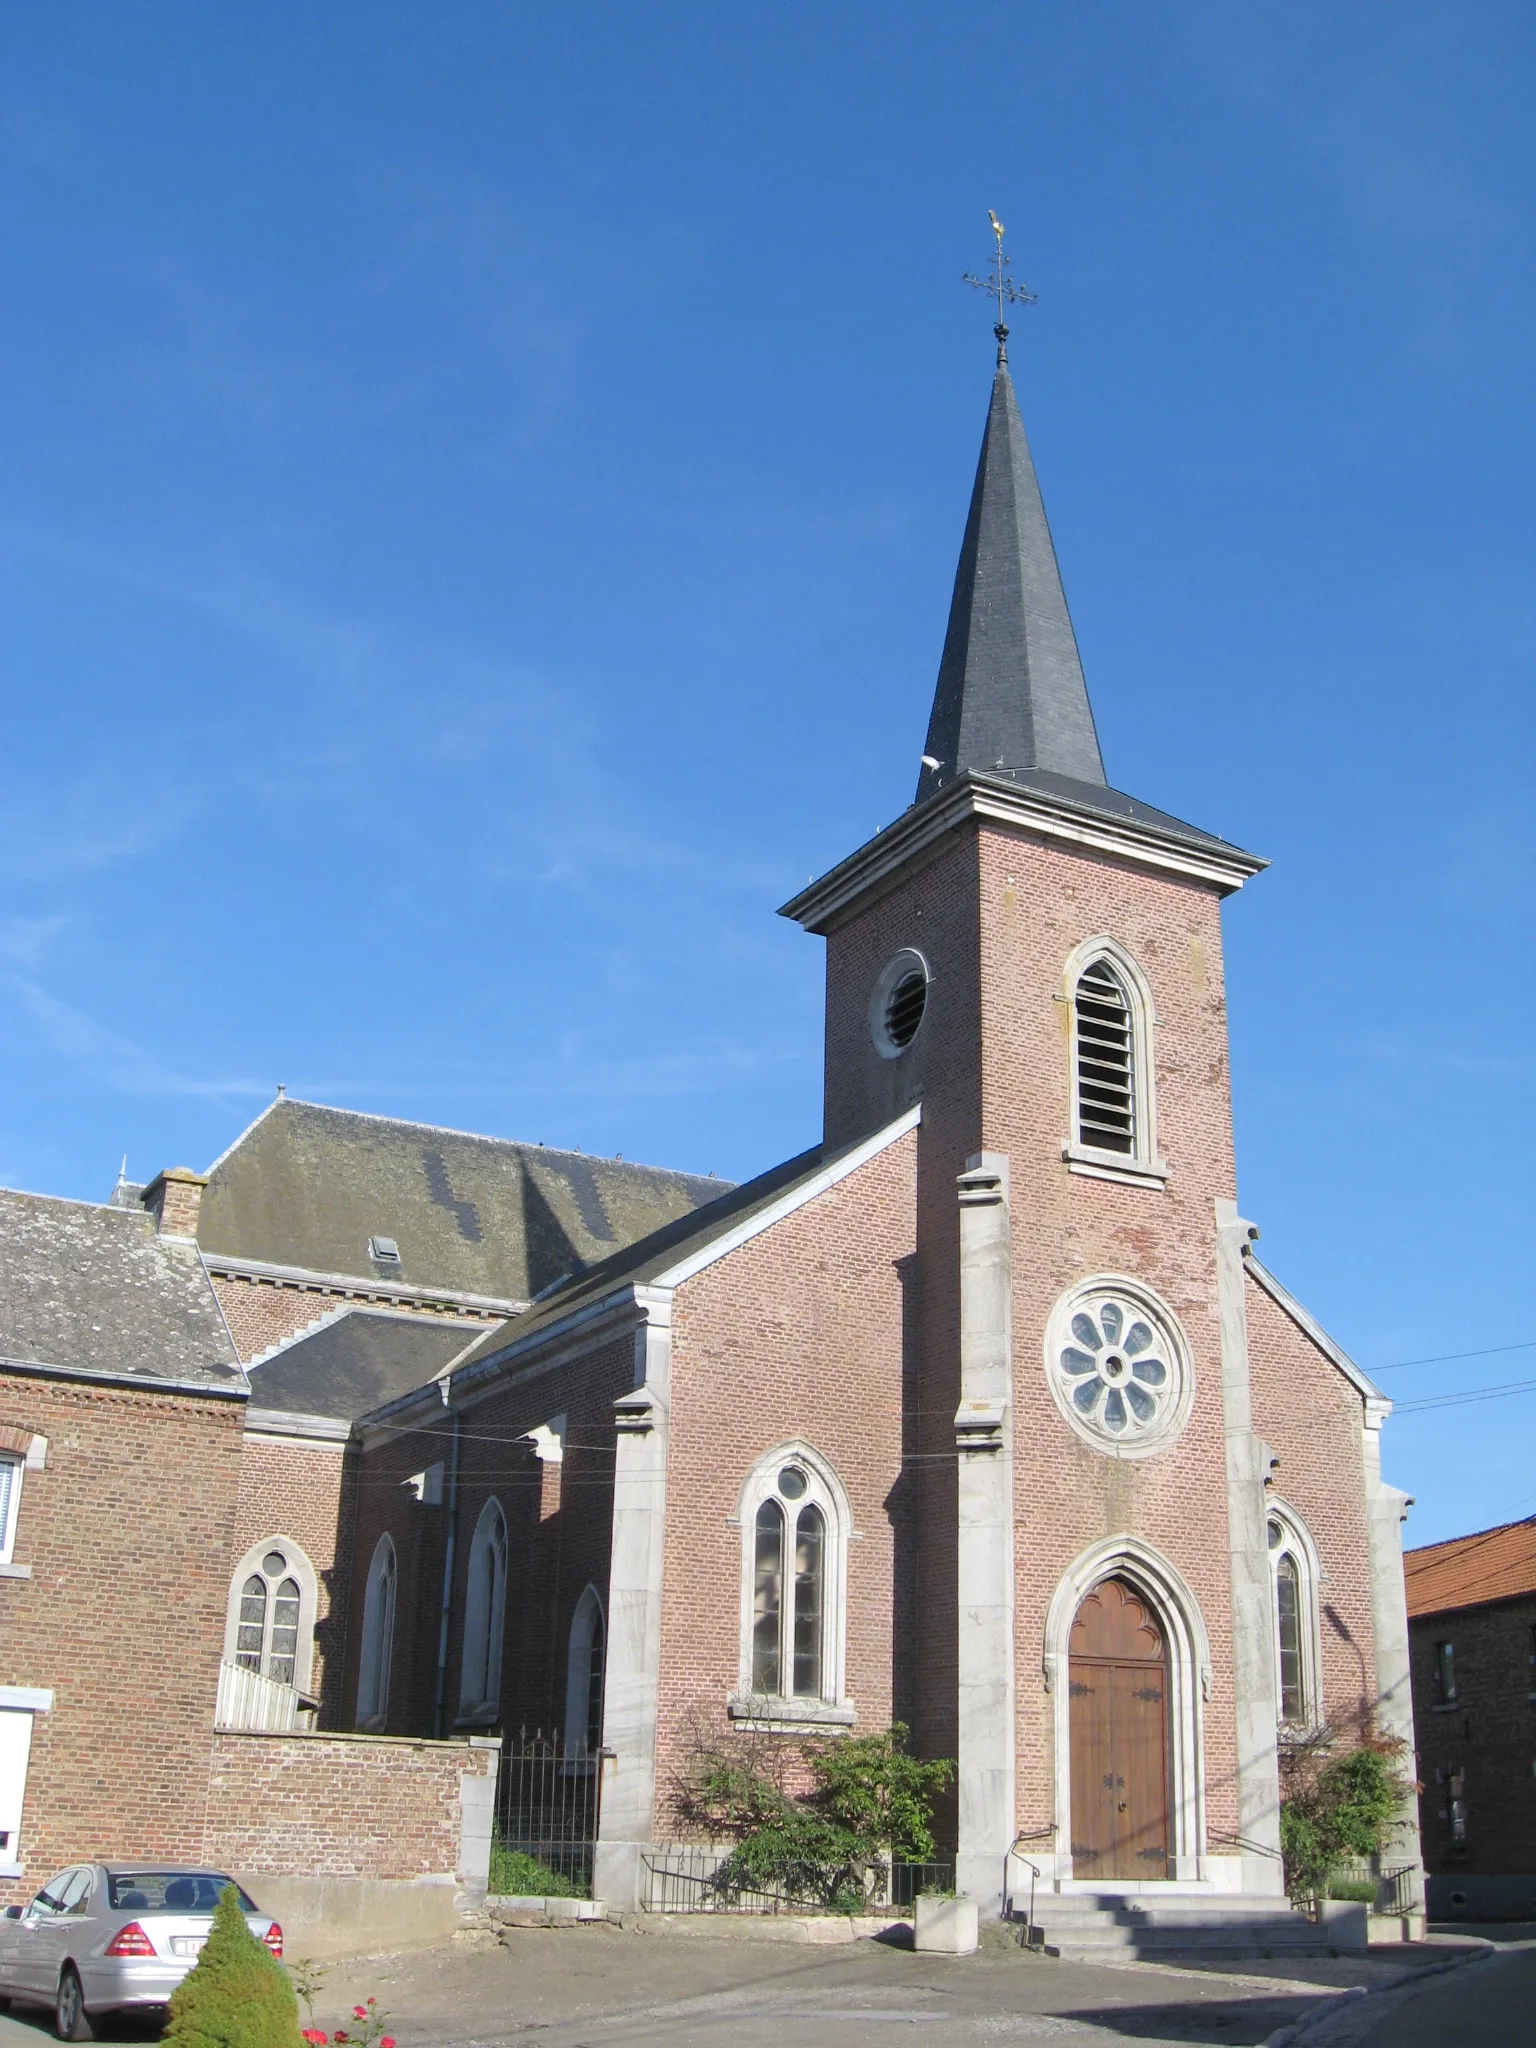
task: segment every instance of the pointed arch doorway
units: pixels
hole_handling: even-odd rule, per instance
[[[1148,1602],[1120,1577],[1101,1579],[1080,1601],[1069,1635],[1071,1869],[1076,1879],[1157,1880],[1170,1876],[1170,1742],[1168,1649],[1165,1634]]]

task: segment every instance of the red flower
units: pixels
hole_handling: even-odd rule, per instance
[[[330,2037],[334,2043],[346,2044],[350,2038],[348,2034],[345,2030],[338,2030]]]
[[[385,2035],[381,2037],[378,2048],[396,2048],[396,2041],[394,2036]]]
[[[301,2030],[301,2038],[315,2048],[326,2048],[330,2037],[322,2030],[309,2028]]]
[[[362,2005],[358,2005],[354,2007],[354,2018],[361,2020],[366,2020],[368,2016],[366,2007]],[[373,2003],[370,1999],[369,2003]]]

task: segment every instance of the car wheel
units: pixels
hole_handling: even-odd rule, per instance
[[[85,2007],[80,1979],[73,1965],[66,1965],[60,1976],[55,2005],[55,2027],[60,2040],[75,2042],[88,2042],[94,2040],[94,2029]]]

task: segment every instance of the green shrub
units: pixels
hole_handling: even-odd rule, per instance
[[[676,1803],[685,1822],[736,1844],[711,1882],[726,1897],[761,1891],[831,1911],[857,1912],[883,1884],[893,1860],[930,1861],[934,1852],[931,1822],[933,1799],[954,1775],[951,1761],[920,1761],[906,1752],[907,1729],[897,1723],[883,1733],[765,1751],[716,1749],[702,1743]],[[808,1766],[814,1789],[798,1796],[785,1791],[781,1776],[792,1755]]]
[[[179,2048],[302,2048],[297,2001],[293,1986],[280,1963],[247,1926],[235,1888],[229,1885],[220,1894],[209,1936],[196,1963],[171,1998],[169,2020],[163,2039]]]
[[[1295,1903],[1304,1904],[1329,1896],[1334,1875],[1341,1865],[1379,1853],[1396,1813],[1414,1787],[1400,1768],[1406,1744],[1366,1729],[1352,1750],[1335,1755],[1335,1735],[1328,1729],[1282,1753],[1281,1838],[1286,1889]]]
[[[488,1891],[495,1896],[552,1897],[577,1897],[585,1895],[583,1890],[569,1879],[555,1872],[531,1855],[508,1848],[498,1840],[493,1840],[491,1852]]]
[[[1374,1906],[1377,1895],[1378,1887],[1375,1879],[1349,1879],[1334,1877],[1329,1880],[1328,1895],[1330,1899]]]

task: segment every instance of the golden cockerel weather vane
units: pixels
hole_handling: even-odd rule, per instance
[[[996,242],[992,276],[982,278],[965,272],[963,279],[968,285],[994,294],[997,304],[997,320],[994,331],[998,344],[999,364],[1007,363],[1006,343],[1010,331],[1005,320],[1005,308],[1010,305],[1026,305],[1036,303],[1037,295],[1010,276],[1011,260],[1004,251],[1005,226],[989,208],[989,218]]]

